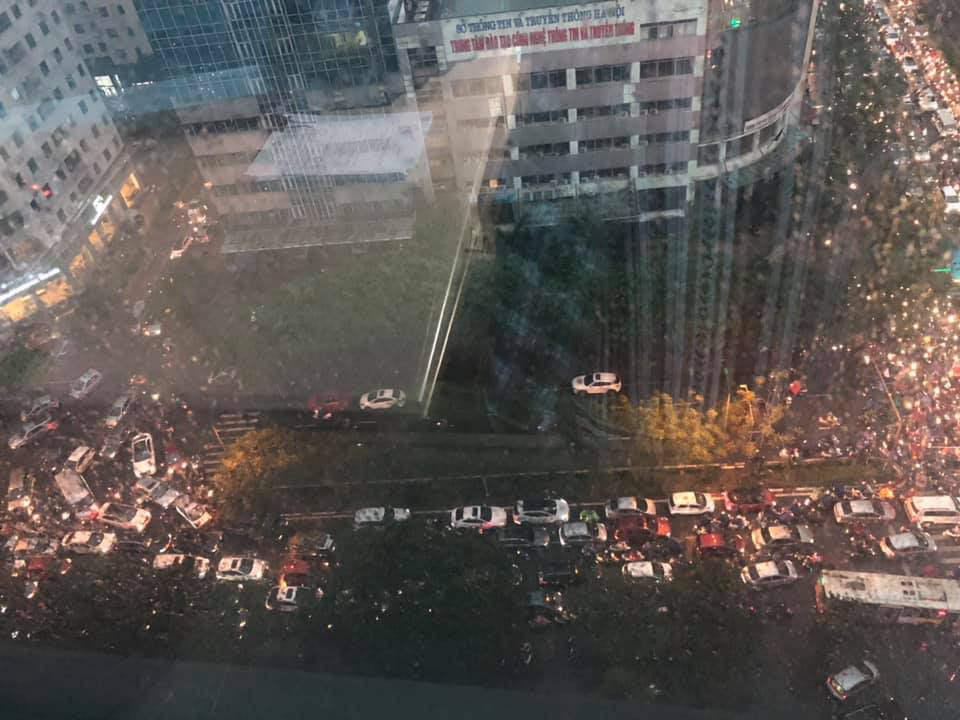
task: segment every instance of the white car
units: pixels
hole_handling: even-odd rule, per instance
[[[59,423],[48,416],[35,421],[25,424],[20,432],[15,434],[9,438],[8,445],[11,450],[15,450],[28,444],[42,435],[58,427]]]
[[[636,579],[653,579],[657,581],[668,581],[672,579],[672,566],[668,563],[664,563],[656,561],[637,561],[624,564],[621,571],[624,577]]]
[[[73,471],[82,474],[92,463],[96,455],[96,451],[92,448],[82,445],[73,450],[64,465],[64,469]]]
[[[159,321],[154,321],[143,325],[141,332],[144,337],[159,337],[162,333],[162,323]]]
[[[451,527],[459,529],[467,528],[485,530],[506,526],[508,518],[506,510],[502,507],[484,506],[466,506],[451,510]]]
[[[932,156],[930,150],[927,148],[918,148],[914,153],[914,161],[920,163],[926,163],[931,161]]]
[[[135,475],[138,479],[144,476],[152,476],[156,474],[156,460],[152,436],[148,433],[140,433],[134,437],[131,444],[133,469]]]
[[[354,517],[354,528],[381,526],[390,522],[402,522],[410,519],[411,515],[411,511],[407,508],[367,507],[356,511]]]
[[[558,537],[561,545],[583,545],[604,543],[607,539],[607,527],[602,523],[590,523],[589,522],[568,522],[561,525],[558,532]]]
[[[142,498],[152,501],[164,509],[168,509],[182,494],[177,490],[165,483],[155,478],[147,476],[138,480],[134,487],[134,491],[139,494]]]
[[[226,581],[243,581],[247,580],[256,581],[261,580],[266,573],[268,567],[266,562],[257,558],[233,556],[221,558],[217,568],[216,575],[217,580]]]
[[[360,409],[371,410],[385,410],[395,408],[401,408],[405,405],[406,399],[406,395],[402,390],[388,389],[379,389],[365,394],[360,397],[359,403]]]
[[[113,403],[106,417],[105,422],[106,427],[111,428],[115,428],[130,408],[132,403],[132,398],[128,395],[121,395]]]
[[[105,554],[110,552],[115,546],[117,539],[115,534],[96,531],[75,531],[66,534],[63,539],[62,548],[80,554]]]
[[[960,214],[960,199],[956,190],[951,186],[942,186],[941,191],[944,201],[946,215]]]
[[[926,533],[914,530],[890,535],[882,539],[879,544],[881,552],[888,558],[907,558],[937,552],[937,546],[933,539]]]
[[[118,503],[108,502],[101,507],[97,519],[102,523],[125,530],[131,530],[142,533],[150,523],[152,515],[148,510]]]
[[[574,394],[604,394],[612,392],[620,392],[622,385],[620,378],[614,373],[606,372],[597,372],[591,374],[574,377],[571,383]]]
[[[285,585],[281,584],[270,588],[265,603],[266,609],[284,612],[293,612],[299,609],[298,603],[313,593],[317,600],[322,599],[323,591],[318,588],[314,590],[309,587],[303,586]]]
[[[914,72],[919,69],[918,65],[913,57],[908,55],[903,58],[902,63],[902,67],[905,72],[910,73]]]
[[[898,43],[900,39],[900,35],[898,31],[893,29],[889,29],[884,35],[884,41],[888,47],[893,47]]]
[[[711,513],[715,511],[715,502],[710,494],[690,491],[673,493],[668,499],[668,508],[671,515],[697,515],[707,513]]]
[[[191,500],[187,495],[181,495],[174,501],[174,505],[177,512],[189,525],[195,529],[201,529],[212,521],[213,517],[212,513],[208,507],[198,502]]]
[[[633,496],[626,496],[610,499],[605,506],[605,516],[609,519],[620,517],[635,515],[657,515],[656,505],[653,500],[646,498],[640,498]]]
[[[799,578],[795,565],[788,560],[753,563],[744,567],[741,572],[741,579],[747,585],[755,589],[764,589],[778,587],[793,583]]]
[[[754,529],[751,533],[751,538],[755,549],[760,550],[766,548],[773,550],[785,550],[801,548],[805,546],[810,546],[815,542],[813,534],[808,526],[804,525],[795,526],[779,525],[771,525]]]
[[[874,684],[879,678],[879,671],[875,664],[868,660],[864,660],[859,663],[850,666],[827,678],[826,683],[829,691],[833,697],[842,702],[847,700],[850,696],[859,692]]]
[[[94,369],[88,369],[84,374],[71,383],[70,394],[74,399],[82,399],[89,395],[100,383],[102,379],[102,374],[98,371]]]
[[[204,579],[209,572],[210,564],[209,559],[198,556],[194,556],[178,553],[161,553],[154,558],[153,565],[154,569],[161,570],[173,569],[182,565],[186,565],[192,569],[198,579]]]
[[[869,500],[845,500],[835,504],[833,510],[837,523],[856,522],[891,521],[896,518],[896,510],[891,504],[883,501]]]
[[[566,500],[560,499],[529,498],[516,501],[514,520],[519,523],[540,524],[560,524],[568,522],[570,517],[569,505]]]
[[[35,399],[29,406],[22,411],[20,416],[21,421],[25,423],[35,418],[42,417],[49,415],[52,410],[59,408],[60,402],[49,395],[45,395]]]

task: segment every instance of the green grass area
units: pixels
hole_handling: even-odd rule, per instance
[[[0,360],[0,387],[9,392],[19,390],[30,385],[33,378],[37,377],[47,355],[43,350],[28,348],[22,345],[14,345]]]

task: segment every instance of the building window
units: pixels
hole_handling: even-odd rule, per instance
[[[56,214],[58,219],[61,224],[65,224],[66,222],[66,215],[63,209],[61,208],[60,210],[59,208]]]
[[[515,77],[515,89],[521,91],[539,90],[566,87],[566,70],[555,70],[547,72],[537,72],[526,74],[522,74]]]
[[[86,73],[84,69],[83,63],[79,63],[76,67],[76,69],[78,73],[81,77],[84,77]]]
[[[90,44],[85,44],[84,43],[83,48],[84,53],[88,54],[92,54],[94,53],[94,49],[92,45]]]
[[[488,77],[486,78],[476,78],[468,80],[457,80],[452,83],[452,92],[455,97],[494,95],[502,94],[503,89],[501,77]]]
[[[74,31],[78,34],[84,34],[85,32],[85,28],[83,24],[77,23],[74,26]]]
[[[117,5],[116,8],[118,14],[123,15],[125,14],[125,10],[123,6],[121,5]]]
[[[98,15],[105,18],[109,16],[109,9],[104,6],[102,6],[97,8]]]
[[[30,49],[34,49],[37,44],[34,37],[31,33],[27,33],[25,37],[25,41]]]
[[[41,61],[38,66],[43,76],[47,76],[49,73],[49,67],[45,61]]]
[[[81,113],[86,114],[88,111],[88,107],[85,101],[84,100],[80,100],[78,104],[79,110],[80,108]]]
[[[1,101],[0,103],[0,119],[2,119],[6,117],[7,116],[7,112],[3,103]]]
[[[30,157],[27,162],[27,165],[32,174],[36,174],[39,168],[36,162],[33,157]]]
[[[578,141],[578,152],[594,152],[615,149],[628,148],[630,144],[629,140],[629,136],[618,136],[614,137],[595,138]]]
[[[614,82],[628,82],[630,77],[630,72],[628,63],[621,65],[611,65],[580,68],[576,69],[576,82],[577,86]]]
[[[101,167],[98,162],[94,162],[93,164],[93,168],[94,174],[99,175],[101,174]]]
[[[577,109],[577,120],[586,120],[595,118],[612,116],[617,117],[630,117],[630,104],[625,103],[609,106],[599,106],[580,108]]]
[[[86,139],[82,139],[79,141],[79,145],[82,151],[87,152],[89,152],[89,145]]]
[[[614,168],[595,169],[581,170],[579,174],[580,182],[591,182],[604,179],[625,179],[629,177],[629,167],[616,167]]]
[[[0,158],[5,162],[10,161],[10,156],[7,150],[2,146],[0,146]]]
[[[48,142],[44,142],[41,146],[41,150],[46,158],[50,158],[52,154],[52,149]]]
[[[126,31],[128,36],[130,37],[134,37],[135,35],[134,30],[130,27],[126,27]],[[139,54],[140,48],[138,46],[137,50]]]
[[[65,181],[67,177],[67,176],[65,172],[62,168],[58,168],[55,172],[56,177],[60,180]]]
[[[55,24],[59,24],[60,23],[60,19],[59,15],[56,10],[55,10],[51,12],[51,17]]]
[[[107,28],[106,32],[109,38],[116,39],[120,38],[118,32],[112,28]]]
[[[24,140],[20,132],[15,130],[12,134],[12,139],[18,149],[22,148],[24,144]]]
[[[11,6],[11,11],[15,19],[19,19],[21,17],[22,13],[17,3]]]
[[[38,122],[35,115],[30,114],[27,119],[28,125],[32,131],[36,131],[39,126]]]
[[[568,118],[568,113],[566,109],[558,110],[529,113],[520,114],[516,115],[516,123],[518,127],[532,125],[556,123],[566,123]]]
[[[98,47],[101,52],[107,52],[107,45],[103,42],[98,42]]]
[[[564,156],[569,154],[569,142],[559,142],[557,143],[552,143],[524,146],[519,148],[519,154],[522,159],[528,157],[549,157]]]
[[[70,51],[74,50],[73,49],[73,45],[70,39],[71,38],[64,38],[64,44],[66,48]]]
[[[53,55],[55,60],[58,64],[62,62],[63,55],[59,48],[54,48]]]
[[[94,138],[99,138],[101,133],[98,126],[94,123],[91,127],[91,132]]]
[[[105,160],[109,162],[112,158],[112,154],[110,150],[106,147],[103,151],[103,155],[105,159]]]
[[[50,31],[48,26],[46,22],[41,20],[38,24],[39,29],[44,36],[48,35]]]

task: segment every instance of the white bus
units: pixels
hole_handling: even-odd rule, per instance
[[[871,617],[883,622],[892,622],[908,624],[938,624],[949,618],[960,616],[960,581],[952,579],[929,578],[869,572],[856,572],[825,570],[821,574],[816,586],[817,607],[822,612],[837,604],[847,604],[860,607]]]

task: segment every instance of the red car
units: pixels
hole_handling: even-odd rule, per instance
[[[724,492],[724,501],[726,512],[737,512],[741,513],[752,512],[760,512],[773,506],[775,500],[772,492],[764,488],[758,487],[739,487]]]
[[[699,556],[705,558],[729,558],[734,557],[745,550],[745,543],[743,539],[737,536],[727,536],[721,533],[705,533],[697,535],[696,546],[696,551]]]
[[[671,533],[671,527],[668,519],[664,517],[657,517],[644,515],[618,517],[614,523],[614,531],[613,536],[616,541],[625,542],[631,545],[641,545],[656,536],[663,537],[669,537]]]
[[[320,393],[310,398],[308,402],[308,408],[313,414],[315,418],[327,420],[332,418],[335,413],[343,412],[349,409],[352,403],[352,399],[349,394],[331,391]]]

